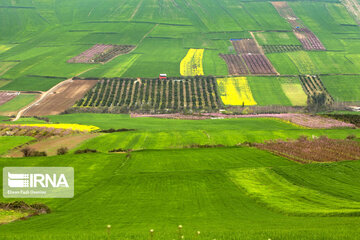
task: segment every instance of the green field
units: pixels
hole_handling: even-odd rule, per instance
[[[249,85],[251,89],[254,98],[258,105],[283,105],[287,106],[292,105],[281,87],[280,79],[275,77],[247,77]]]
[[[350,75],[348,76],[321,76],[321,79],[326,88],[331,95],[335,100],[336,101],[345,102],[360,101],[360,76],[358,75]]]
[[[87,1],[81,0],[72,1],[65,0],[55,4],[50,0],[36,1],[35,2],[0,0],[0,12],[2,25],[0,29],[0,76],[12,82],[0,88],[8,90],[46,90],[62,80],[78,75],[86,77],[156,77],[160,73],[166,73],[170,76],[179,76],[179,64],[189,48],[204,48],[204,71],[206,75],[228,75],[225,63],[217,54],[222,53],[232,53],[230,38],[249,38],[252,30],[260,45],[278,45],[299,44],[291,30],[291,26],[280,16],[270,2],[262,1],[216,1],[216,0],[157,2],[153,0],[121,1],[107,0],[99,4],[94,0]],[[296,14],[320,39],[330,52],[311,52],[269,54],[269,58],[281,74],[336,73],[359,73],[360,47],[356,40],[360,35],[360,31],[355,22],[342,5],[336,2],[323,1],[317,2],[297,1],[290,3]],[[129,44],[136,45],[136,49],[130,54],[121,56],[106,64],[70,64],[66,61],[97,43],[110,44]]]
[[[118,128],[136,129],[134,131],[105,134],[87,141],[77,148],[82,149],[88,148],[106,152],[117,149],[161,149],[190,147],[193,145],[216,145],[221,144],[227,146],[233,146],[245,142],[261,142],[273,139],[293,139],[303,135],[310,136],[319,136],[326,135],[332,138],[336,138],[343,139],[352,134],[359,135],[358,129],[306,129],[285,123],[279,120],[259,118],[229,119],[191,120],[181,120],[146,118],[131,118],[127,115],[105,114],[71,114],[69,115],[53,116],[49,117],[52,122],[71,123],[75,123],[98,126],[103,129]]]
[[[334,211],[340,215],[349,213],[346,208],[339,208],[338,204],[345,203],[349,204],[359,199],[359,182],[350,180],[347,176],[356,176],[359,166],[358,162],[348,162],[340,164],[316,165],[303,166],[259,150],[248,148],[220,148],[215,149],[148,151],[132,152],[130,157],[123,154],[99,154],[69,155],[61,157],[18,159],[11,164],[15,166],[74,166],[76,177],[76,186],[75,198],[71,200],[61,199],[49,199],[44,201],[54,212],[50,214],[2,226],[0,236],[4,239],[99,239],[106,238],[106,224],[112,224],[110,239],[126,238],[133,239],[147,238],[150,227],[155,229],[157,239],[176,238],[178,234],[176,225],[181,224],[185,227],[183,234],[191,239],[195,231],[201,230],[201,239],[215,238],[220,239],[264,239],[264,237],[274,239],[351,239],[358,234],[358,217],[332,216]],[[249,186],[254,186],[260,181],[275,185],[277,181],[283,181],[285,185],[281,189],[283,196],[289,195],[288,202],[289,206],[298,206],[293,194],[299,187],[309,200],[327,196],[335,202],[317,201],[317,209],[313,210],[314,205],[303,203],[307,216],[297,216],[292,211],[283,214],[258,201],[256,197],[248,193]],[[255,179],[257,175],[250,175],[244,188],[234,177],[241,176],[249,171],[258,172],[263,178]],[[282,202],[270,193],[266,200],[275,203]],[[298,177],[290,178],[284,174],[298,171]],[[4,166],[8,160],[0,159],[0,165]],[[260,171],[268,171],[270,179]],[[333,183],[340,183],[335,188]],[[339,174],[332,175],[333,170]],[[27,200],[31,203],[38,200]],[[319,210],[326,209],[325,213]]]
[[[20,94],[20,95],[0,106],[0,114],[4,113],[13,112],[17,111],[26,106],[32,102],[37,98],[37,95],[31,94]]]
[[[6,154],[8,151],[16,147],[26,143],[34,139],[32,137],[22,136],[0,136],[0,155]]]

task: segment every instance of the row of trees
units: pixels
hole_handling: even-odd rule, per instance
[[[78,108],[116,108],[127,109],[128,111],[137,110],[143,110],[148,113],[151,110],[157,111],[168,110],[210,110],[216,110],[221,106],[221,102],[217,92],[216,78],[210,77],[192,77],[194,78],[161,80],[159,79],[146,79],[142,80],[128,79],[104,79],[99,81],[97,85],[87,93],[85,97],[76,103]]]

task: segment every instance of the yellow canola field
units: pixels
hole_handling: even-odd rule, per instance
[[[66,129],[70,129],[76,131],[85,131],[89,132],[97,130],[99,130],[99,128],[95,126],[89,125],[71,124],[20,124],[23,126],[27,126],[42,127],[51,128]]]
[[[202,60],[203,59],[204,49],[189,49],[188,53],[187,54],[182,60],[180,64],[180,74],[183,76],[199,76],[204,75]]]
[[[247,80],[246,77],[231,77],[227,78],[218,78],[217,81],[220,94],[222,100],[225,105],[243,105],[243,104],[248,106],[251,105],[255,105],[257,104],[253,97],[252,93]]]

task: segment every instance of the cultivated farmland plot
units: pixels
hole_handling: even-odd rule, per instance
[[[107,108],[110,112],[112,108],[122,112],[134,111],[145,112],[181,111],[186,109],[191,110],[216,110],[221,106],[217,91],[216,79],[209,77],[207,78],[196,78],[174,79],[165,80],[155,79],[104,79],[98,82],[96,86],[88,92],[84,98],[77,102],[76,107],[85,110],[88,108]]]
[[[255,105],[257,104],[253,97],[250,87],[246,78],[247,77],[231,77],[227,78],[217,78],[217,82],[219,86],[219,92],[222,100],[225,105],[233,105],[237,106],[242,105],[247,106],[251,105]]]
[[[248,74],[249,72],[242,57],[240,55],[234,54],[220,54],[220,58],[221,56],[225,61],[228,67],[228,71],[230,75],[241,75]]]
[[[277,73],[271,63],[267,58],[262,52],[260,48],[254,39],[232,39],[231,41],[233,46],[237,53],[237,55],[231,54],[219,54],[224,59],[227,64],[229,73],[231,75],[257,74],[264,75],[272,75]]]
[[[0,92],[0,105],[1,105],[9,101],[19,95],[21,93],[7,92]]]
[[[360,160],[360,146],[357,142],[348,140],[339,140],[329,139],[325,137],[321,137],[320,139],[311,140],[305,139],[300,139],[296,141],[284,142],[285,141],[276,142],[272,142],[258,145],[258,148],[268,150],[276,154],[287,157],[296,161],[307,163],[314,161],[315,162],[334,162],[346,160]]]
[[[114,45],[96,44],[91,48],[85,51],[79,55],[69,60],[68,59],[68,63],[105,63],[109,61],[115,57],[122,54],[126,54],[133,50],[136,46],[128,45]]]
[[[288,4],[288,3],[284,1],[278,2],[271,2],[278,12],[280,16],[287,20],[292,26],[294,28],[300,27],[304,27],[304,26],[300,20],[296,15],[293,10]]]
[[[274,53],[291,52],[304,50],[304,48],[300,45],[263,45],[262,47],[265,53]]]
[[[180,64],[180,74],[183,76],[200,76],[204,75],[203,64],[202,62],[203,60],[204,49],[189,49],[187,54],[182,60]]]
[[[254,39],[232,39],[231,42],[235,49],[238,54],[252,53],[256,54],[260,54],[261,52],[257,45],[257,44]]]
[[[59,114],[63,112],[72,106],[75,102],[83,97],[86,93],[90,89],[97,83],[97,80],[72,80],[74,81],[69,81],[56,88],[43,99],[38,103],[27,110],[24,114],[24,116],[41,116],[48,115]]]
[[[306,28],[297,28],[299,29],[295,29],[294,32],[296,36],[302,44],[305,50],[326,50],[326,49],[316,35],[308,29]]]
[[[246,54],[242,54],[242,58],[243,58],[250,71],[251,74],[276,74],[276,72],[270,61],[269,61],[265,55],[261,54],[256,54],[248,53]]]
[[[324,86],[318,75],[301,75],[300,78],[301,82],[306,93],[310,97],[315,95],[319,93],[324,93],[326,97],[326,103],[329,104],[333,103],[335,101],[334,100],[327,90]]]
[[[295,14],[292,9],[287,3],[288,2],[272,2],[273,5],[277,10],[280,16],[281,16],[285,19],[292,25],[295,36],[298,38],[302,45],[305,50],[310,50],[308,51],[317,50],[327,50],[315,34],[307,28]]]

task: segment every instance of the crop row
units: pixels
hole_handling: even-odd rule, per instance
[[[67,63],[104,63],[121,54],[125,54],[130,52],[134,47],[135,46],[129,45],[114,45],[96,44],[96,45],[76,56],[67,61],[69,62]]]
[[[219,98],[217,92],[216,80],[211,76],[206,78],[198,78],[176,79],[167,80],[153,79],[136,80],[134,79],[104,79],[98,82],[98,84],[86,94],[84,98],[77,102],[77,107],[119,107],[128,111],[135,110],[142,110],[146,111],[153,110],[177,110],[190,109],[194,110],[209,109],[218,109],[220,104]]]
[[[302,44],[305,50],[326,50],[326,49],[319,39],[313,32],[306,28],[298,28],[296,29],[295,30],[295,34],[296,36]]]
[[[301,138],[296,141],[283,142],[283,141],[260,144],[257,145],[258,148],[270,151],[275,153],[303,163],[316,162],[334,162],[346,160],[360,160],[360,145],[356,141],[348,140],[341,140],[329,139],[325,137],[321,137],[318,139],[310,140],[305,138]]]
[[[262,47],[265,53],[274,53],[291,52],[304,50],[304,48],[300,45],[263,45]]]
[[[331,103],[334,101],[330,94],[329,94],[327,90],[323,84],[319,76],[315,75],[301,75],[300,78],[302,84],[305,91],[308,96],[313,96],[316,94],[320,93],[324,93],[326,96],[326,101],[327,103]]]
[[[232,54],[219,54],[225,60],[228,67],[229,74],[232,75],[255,74],[276,74],[276,71],[270,62],[265,55],[261,54],[256,54],[249,53],[245,54],[238,55]]]
[[[307,50],[311,51],[313,50],[317,51],[322,50],[326,50],[325,46],[324,46],[316,35],[305,26],[302,22],[295,14],[293,10],[287,3],[288,2],[272,2],[273,6],[275,7],[279,14],[281,16],[290,23],[293,29],[295,35],[301,43],[304,49]]]

